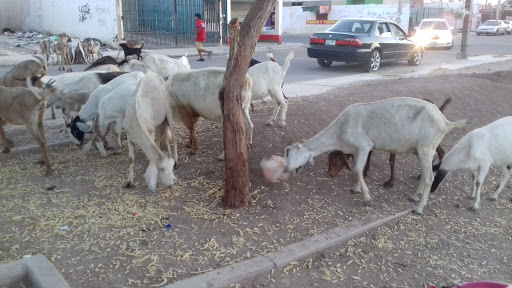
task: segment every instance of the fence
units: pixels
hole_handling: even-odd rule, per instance
[[[220,44],[221,38],[225,41],[227,33],[226,10],[226,0],[122,0],[123,26],[126,39],[132,39],[141,40],[145,42],[146,47],[151,48],[176,47],[191,46],[194,44],[196,35],[195,30],[194,13],[201,13],[205,22],[207,35],[206,44]],[[223,10],[222,16],[219,9]]]
[[[412,22],[413,26],[418,26],[421,22],[423,19],[432,18],[439,18],[442,12],[442,8],[411,8],[410,11],[410,15]]]

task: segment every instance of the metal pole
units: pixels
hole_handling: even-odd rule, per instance
[[[471,12],[472,1],[470,0],[465,0],[465,12],[463,20],[463,31],[462,36],[461,49],[460,53],[458,53],[456,58],[459,59],[466,59],[468,58],[467,53],[467,39],[469,31],[469,18],[472,13]]]
[[[402,12],[403,0],[398,0],[397,19],[397,23],[400,25],[402,25],[401,20]]]

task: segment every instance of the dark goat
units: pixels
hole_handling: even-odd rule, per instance
[[[335,177],[345,167],[351,171],[351,169],[348,163],[349,158],[353,158],[353,155],[344,154],[342,151],[334,151],[328,154],[328,172],[331,177]],[[395,153],[390,153],[389,162],[391,173],[389,180],[384,183],[383,187],[387,189],[392,188],[394,184],[395,176],[394,174],[395,170],[394,168],[396,155]],[[369,170],[372,151],[370,151],[367,160],[363,173],[364,177],[366,177]],[[443,158],[446,152],[439,145],[436,149],[436,152],[440,162]],[[446,107],[451,103],[452,98],[449,96],[439,108],[442,113]],[[422,100],[435,104],[431,100],[427,99]]]
[[[93,68],[104,65],[116,65],[119,67],[123,66],[125,64],[129,62],[127,60],[123,60],[119,62],[117,60],[110,56],[105,56],[95,61],[83,71],[87,71]]]
[[[142,53],[142,48],[144,47],[144,43],[139,47],[128,47],[130,46],[126,43],[119,43],[119,46],[123,48],[124,53],[125,57],[125,60],[127,60],[127,56],[136,55],[137,55],[138,58],[137,59],[138,61],[141,57],[142,58],[140,54]]]

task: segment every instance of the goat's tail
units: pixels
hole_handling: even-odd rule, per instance
[[[292,51],[290,51],[287,57],[286,56],[285,62],[283,66],[283,74],[287,74],[286,73],[290,66],[291,62],[291,61],[294,57],[294,52]],[[284,78],[284,75],[283,76]]]
[[[277,62],[274,57],[272,53],[267,53],[266,56],[269,57],[272,62]]]
[[[42,57],[36,56],[38,55],[34,55],[32,56],[36,58],[40,61],[42,69],[43,74],[42,76],[48,75],[47,74],[48,70],[47,69],[47,64],[46,60]]]
[[[443,114],[443,112],[447,106],[451,103],[452,99],[452,97],[448,97],[439,108],[439,109]]]
[[[449,120],[447,124],[449,131],[453,129],[463,128],[471,124],[471,120],[465,119],[457,121],[453,122],[449,122]]]

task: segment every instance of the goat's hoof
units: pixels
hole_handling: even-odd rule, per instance
[[[419,200],[418,196],[414,195],[410,196],[408,198],[409,201],[414,202],[418,202]]]
[[[286,122],[284,121],[280,121],[278,125],[281,127],[285,127],[286,126]]]
[[[423,215],[423,213],[422,209],[416,208],[418,209],[414,209],[412,212],[412,214],[417,215]]]
[[[184,146],[188,149],[189,149],[193,146],[189,143],[188,143]]]
[[[3,148],[2,153],[9,153],[10,152],[10,148]]]
[[[374,206],[372,200],[370,199],[368,200],[363,200],[363,205],[366,207],[372,207]]]
[[[46,171],[45,176],[48,177],[52,175],[53,174],[53,170],[50,168],[49,167]]]
[[[265,124],[268,126],[273,126],[273,121],[270,121]]]
[[[188,153],[188,155],[196,155],[196,150],[190,150]]]
[[[467,208],[469,209],[468,210],[475,213],[478,212],[479,208],[480,207],[476,207],[472,206]]]
[[[393,183],[389,181],[387,181],[383,183],[383,188],[385,189],[389,189],[393,187]]]
[[[349,191],[353,194],[359,194],[362,192],[357,190],[352,189]]]
[[[468,198],[466,199],[473,200],[475,199],[475,196],[470,196],[472,195],[466,197]]]
[[[497,201],[497,198],[491,197],[490,196],[489,201],[493,202]]]
[[[131,182],[129,182],[125,184],[124,187],[124,188],[128,189],[133,188],[136,186]]]
[[[9,147],[14,147],[14,144],[12,140],[8,139],[7,138],[7,143]]]

